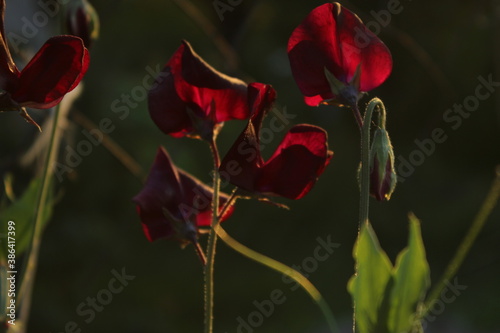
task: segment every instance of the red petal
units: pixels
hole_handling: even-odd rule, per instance
[[[299,199],[308,193],[331,159],[333,152],[328,150],[327,141],[327,132],[317,126],[305,125],[295,125],[286,135],[271,158],[265,163],[256,187],[259,192],[266,194],[281,196],[292,199]]]
[[[391,72],[392,68],[392,57],[390,52],[384,43],[366,27],[358,16],[343,7],[338,18],[339,35],[343,61],[347,74],[347,80],[350,81],[353,77],[357,67],[361,62],[360,91],[368,91],[377,87],[385,81]]]
[[[221,179],[250,192],[254,192],[255,188],[255,183],[259,174],[263,161],[259,150],[260,146],[257,140],[257,138],[253,124],[249,121],[248,125],[231,147],[223,159],[220,166],[219,171],[221,175]]]
[[[181,221],[196,221],[197,226],[210,226],[212,215],[211,203],[213,195],[212,189],[188,173],[176,167],[172,162],[168,154],[164,148],[159,148],[154,162],[144,187],[138,195],[133,198],[137,206],[137,211],[140,217],[146,237],[151,241],[161,238],[169,238],[178,236],[175,231],[174,227],[166,217],[163,211],[165,208],[175,218]],[[226,194],[220,192],[220,208],[230,199]],[[232,214],[232,207],[221,221],[226,219]]]
[[[159,148],[154,162],[144,186],[140,193],[132,199],[137,204],[137,210],[147,237],[151,241],[160,238],[168,238],[174,235],[173,227],[165,217],[163,212],[163,208],[168,209],[174,217],[181,218],[177,208],[181,202],[180,200],[181,188],[179,175],[168,154],[163,148]]]
[[[249,115],[249,111],[246,104],[247,85],[241,80],[228,76],[217,71],[204,61],[199,55],[195,53],[191,46],[188,42],[184,41],[169,62],[173,74],[175,78],[176,89],[181,99],[188,103],[193,110],[203,116],[209,116],[212,111],[212,102],[215,106],[215,113],[217,122],[222,122],[233,119],[247,119]]]
[[[202,183],[197,179],[185,172],[180,170],[180,178],[183,191],[183,211],[184,218],[192,219],[194,214],[198,226],[210,226],[212,218],[212,204],[213,192],[211,188]],[[220,200],[221,204],[227,200],[227,196],[221,193]]]
[[[360,91],[369,91],[381,84],[390,74],[392,67],[392,59],[389,50],[377,37],[366,28],[357,16],[337,3],[328,3],[315,8],[293,32],[289,40],[287,48],[293,75],[300,90],[306,98],[306,103],[313,106],[318,101],[333,98],[332,94],[324,73],[325,66],[338,79],[347,84],[352,78],[359,63],[361,64]]]
[[[222,178],[243,189],[252,192],[255,190],[255,183],[258,177],[263,161],[262,157],[260,153],[259,135],[262,122],[265,116],[272,106],[276,97],[276,92],[271,86],[260,83],[251,83],[248,87],[248,98],[249,108],[252,112],[251,118],[245,129],[240,135],[223,159],[219,170]]]
[[[174,79],[169,68],[168,64],[159,74],[148,93],[148,108],[151,118],[160,130],[175,137],[182,137],[189,133],[193,130],[191,120],[186,109],[186,105],[177,94],[174,83]]]
[[[260,131],[263,120],[267,114],[272,108],[276,97],[276,92],[272,86],[258,82],[249,84],[248,89],[248,102],[249,110],[251,110],[251,121],[254,127],[256,136],[257,142],[260,142]]]
[[[21,72],[17,89],[12,94],[14,99],[23,106],[43,109],[52,107],[58,104],[64,95],[76,87],[87,70],[89,62],[89,57],[88,52],[80,38],[72,36],[58,36],[49,39],[26,66]]]

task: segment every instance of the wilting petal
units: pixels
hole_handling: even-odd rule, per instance
[[[251,83],[248,87],[248,104],[251,111],[251,122],[254,126],[255,130],[255,134],[259,143],[260,141],[259,137],[263,119],[272,108],[277,95],[275,89],[270,85],[259,83]]]
[[[44,109],[52,107],[59,103],[66,93],[75,88],[83,77],[88,68],[89,60],[88,52],[80,38],[72,36],[58,36],[49,39],[31,60],[21,72],[17,88],[12,93],[12,98],[23,106]]]
[[[186,104],[180,98],[175,90],[174,79],[168,65],[160,72],[148,93],[148,108],[151,118],[160,130],[175,137],[182,137],[193,131],[192,123],[187,110]]]
[[[287,48],[293,76],[308,105],[318,105],[320,102],[334,97],[324,73],[325,68],[340,81],[346,84],[350,83],[358,66],[361,65],[360,87],[355,87],[362,91],[368,91],[380,85],[389,75],[392,69],[392,57],[386,46],[372,32],[368,30],[357,16],[337,3],[328,3],[315,8],[293,32],[289,40]]]
[[[320,128],[315,126],[303,124],[294,126],[285,136],[273,155],[265,164],[262,169],[256,188],[259,192],[272,195],[276,195],[292,199],[299,199],[308,193],[331,159],[333,152],[328,150],[327,139],[327,132]]]
[[[249,115],[249,111],[246,104],[247,85],[242,81],[219,72],[204,61],[199,55],[195,53],[191,46],[187,41],[183,41],[181,45],[172,58],[169,63],[172,72],[175,78],[176,89],[181,99],[187,103],[192,110],[202,116],[210,116],[210,112],[215,112],[216,123],[234,119],[247,119]],[[211,109],[215,106],[215,110]]]

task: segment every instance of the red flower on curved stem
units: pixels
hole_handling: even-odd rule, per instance
[[[58,104],[66,94],[75,88],[81,80],[88,68],[89,62],[89,54],[80,38],[73,36],[58,36],[50,38],[40,49],[26,66],[20,72],[15,64],[8,48],[3,25],[5,6],[5,0],[0,0],[0,111],[20,111],[22,116],[35,125],[38,126],[25,111],[24,107],[28,107],[40,109],[48,109]]]
[[[241,80],[228,76],[217,71],[208,64],[195,52],[187,41],[183,41],[181,45],[170,59],[155,81],[148,95],[148,106],[151,117],[157,126],[165,133],[177,137],[189,136],[194,137],[200,137],[208,141],[212,141],[220,125],[225,121],[235,119],[248,119],[249,111],[246,106],[246,99],[247,85]]]
[[[150,242],[161,238],[174,239],[184,244],[192,243],[196,245],[199,227],[211,226],[212,210],[211,206],[213,190],[188,173],[180,169],[173,164],[166,150],[160,147],[143,189],[133,199],[140,217],[144,233]],[[228,196],[220,192],[220,208],[228,201]],[[221,219],[222,222],[231,215],[234,207],[230,207]]]
[[[357,16],[337,3],[327,3],[314,9],[293,32],[290,36],[287,49],[293,75],[307,105],[316,106],[334,99],[351,106],[356,103],[359,98],[360,92],[364,92],[374,89],[386,80],[392,69],[392,60],[391,53],[382,41],[368,29]]]
[[[272,156],[265,162],[261,156],[259,135],[264,117],[271,108],[276,96],[276,92],[271,86],[258,83],[249,84],[248,98],[252,116],[247,126],[225,156],[219,170],[228,181],[242,189],[254,193],[286,197],[292,199],[299,199],[309,192],[328,164],[333,154],[328,148],[326,131],[316,126],[304,124],[294,126],[286,133],[284,138]]]

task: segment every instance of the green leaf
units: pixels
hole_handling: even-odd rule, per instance
[[[374,332],[375,327],[378,326],[378,313],[384,300],[386,292],[386,287],[391,277],[392,265],[387,255],[381,248],[374,232],[369,223],[366,223],[362,228],[357,242],[354,247],[353,256],[356,261],[357,267],[357,274],[352,277],[348,284],[348,289],[352,296],[355,306],[355,313],[357,332],[362,333]]]
[[[421,235],[419,220],[411,213],[408,219],[410,219],[408,247],[401,251],[397,258],[393,273],[394,283],[391,294],[390,308],[388,326],[390,332],[398,333],[410,331],[416,318],[418,318],[417,311],[419,305],[423,300],[430,283],[430,272],[426,257],[425,250]]]
[[[35,218],[35,209],[38,198],[41,183],[40,179],[33,179],[26,190],[19,199],[7,207],[0,211],[0,260],[6,260],[8,246],[8,221],[12,221],[15,223],[14,227],[15,251],[16,259],[19,260],[19,256],[29,247],[33,231],[33,226]],[[44,211],[44,215],[41,221],[44,226],[47,223],[52,213],[53,199],[50,191],[47,200],[47,206]]]
[[[410,215],[410,224],[408,246],[399,253],[394,268],[385,253],[381,248],[374,232],[369,223],[363,226],[354,249],[354,256],[357,266],[357,274],[351,278],[348,284],[348,289],[353,299],[355,307],[356,333],[406,333],[415,328],[419,328],[419,312],[422,307],[424,297],[430,282],[430,272],[426,259],[425,250],[421,236],[419,220],[414,216]]]

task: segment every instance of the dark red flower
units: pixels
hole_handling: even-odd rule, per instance
[[[3,26],[5,7],[5,0],[0,0],[0,107],[0,111],[22,111],[24,107],[43,109],[51,108],[59,103],[66,94],[77,86],[88,68],[89,62],[88,52],[80,38],[72,36],[58,36],[50,38],[35,55],[22,71],[18,70],[11,56],[7,43]],[[30,117],[25,113],[26,118]]]
[[[149,92],[148,98],[150,115],[157,126],[165,133],[177,137],[189,136],[198,137],[208,140],[213,140],[213,133],[217,131],[217,125],[225,121],[235,119],[248,119],[249,111],[246,105],[246,96],[247,86],[243,81],[228,76],[217,71],[208,64],[197,54],[193,50],[188,42],[184,41],[168,62],[156,80]]]
[[[199,227],[211,225],[212,212],[211,205],[213,192],[211,188],[203,184],[193,176],[175,166],[164,148],[160,147],[144,187],[133,199],[136,204],[137,212],[140,217],[144,233],[150,242],[162,238],[174,239],[179,241],[183,244],[196,241]],[[226,194],[220,193],[220,206],[222,207],[229,198]],[[222,218],[223,221],[231,215],[233,208],[232,206]]]
[[[375,88],[386,80],[392,69],[392,58],[390,52],[383,42],[367,28],[357,16],[337,3],[327,3],[314,9],[292,33],[288,43],[288,53],[293,75],[308,105],[314,106],[337,97],[351,105],[358,99],[360,92],[365,92]],[[332,86],[325,74],[325,70],[332,74],[332,80],[337,83],[336,93],[332,93]]]
[[[330,161],[334,153],[328,150],[327,137],[326,131],[321,128],[315,126],[304,124],[294,126],[286,133],[284,138],[272,156],[265,162],[261,156],[259,135],[264,117],[271,108],[276,96],[275,90],[271,86],[258,83],[249,84],[248,92],[249,106],[252,111],[252,116],[247,126],[225,156],[219,170],[228,181],[242,189],[250,192],[284,197],[297,200],[307,194]]]

